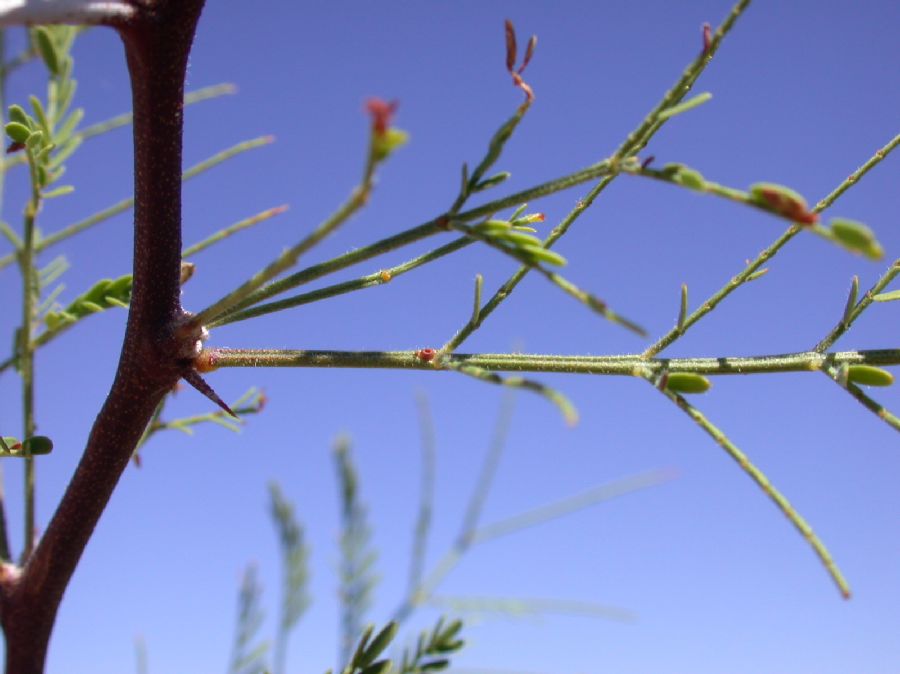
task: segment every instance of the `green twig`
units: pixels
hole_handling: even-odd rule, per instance
[[[313,281],[361,262],[413,243],[446,230],[441,217],[418,226],[341,255],[327,261],[308,267],[277,281],[268,284],[247,296],[243,301],[239,302],[220,319],[209,322],[210,326],[220,325],[230,321],[231,316],[255,304],[287,290]]]
[[[694,324],[710,312],[723,300],[743,284],[756,278],[759,269],[804,228],[794,224],[769,246],[765,249],[738,274],[711,296],[689,315],[682,325],[677,325],[643,352],[643,357],[652,358],[679,338]],[[893,150],[900,144],[900,134],[898,134],[824,198],[818,202],[812,210],[813,213],[820,213],[829,207],[845,192],[854,185],[867,173],[878,164]]]
[[[694,407],[682,396],[667,389],[658,389],[684,412],[722,448],[777,506],[811,546],[846,600],[850,595],[850,587],[825,546],[807,522],[794,508],[788,500],[750,460],[722,431],[715,426],[698,410]],[[653,376],[648,376],[648,382],[654,386]]]
[[[288,208],[287,204],[268,209],[233,224],[216,232],[210,236],[184,249],[182,253],[183,258],[189,257],[245,229],[249,228],[266,221],[285,212]]]
[[[575,407],[564,394],[542,383],[519,376],[502,377],[494,372],[468,363],[461,363],[441,357],[437,367],[450,369],[484,382],[495,384],[512,388],[528,390],[544,397],[558,408],[567,424],[572,427],[578,423],[578,413]]]
[[[483,234],[477,229],[453,222],[453,227],[469,237],[480,241],[509,256],[537,272],[564,292],[607,320],[642,336],[646,335],[646,331],[638,324],[622,316],[609,308],[606,302],[583,290],[561,275],[547,269],[516,249],[511,247],[502,245],[495,240]],[[481,320],[481,311],[476,317],[474,313],[469,322]]]
[[[645,360],[641,354],[614,356],[567,356],[536,354],[450,354],[443,358],[454,364],[469,365],[495,372],[545,372],[621,376],[643,376],[645,370],[655,374],[663,372],[691,372],[703,375],[744,375],[783,372],[816,372],[829,365],[839,366],[864,364],[879,366],[900,364],[900,349],[883,349],[821,353],[813,351],[745,357],[663,358]],[[418,351],[338,351],[306,350],[220,349],[205,350],[199,358],[211,367],[322,367],[442,371],[416,355]]]
[[[268,265],[245,282],[193,317],[193,322],[198,325],[206,325],[236,307],[249,296],[279,275],[296,264],[300,256],[319,243],[343,224],[366,204],[374,186],[375,168],[379,162],[374,155],[374,151],[370,149],[360,183],[352,192],[350,197],[329,217],[299,242],[286,250]]]
[[[841,376],[841,371],[839,367],[830,366],[822,371],[833,380],[865,407],[895,430],[900,431],[900,419],[879,403],[866,394],[860,387]]]
[[[0,561],[9,562],[12,558],[7,527],[7,520],[5,506],[5,498],[4,475],[0,466]],[[0,63],[4,64],[0,72],[0,125],[6,125],[6,89],[8,75],[10,71],[9,64],[5,63],[6,53],[6,40],[7,34],[4,29],[0,29]],[[4,153],[0,153],[0,224],[4,233],[16,249],[21,249],[21,239],[2,218],[2,210],[5,193],[5,168],[8,156]]]
[[[690,64],[676,83],[663,97],[637,128],[633,130],[608,161],[601,163],[609,167],[618,165],[622,158],[637,154],[666,122],[660,115],[682,101],[719,48],[722,40],[749,4],[749,0],[740,0],[733,8],[726,19],[713,34],[708,48]],[[529,266],[523,266],[503,283],[483,308],[477,323],[469,321],[439,350],[443,353],[450,353],[456,350],[513,291],[530,270]],[[584,212],[615,177],[616,172],[602,178],[554,229],[544,242],[545,247],[550,248],[559,238],[563,236],[577,219]]]
[[[352,280],[332,285],[316,290],[269,303],[261,304],[227,314],[221,318],[209,324],[211,328],[260,316],[333,297],[358,290],[383,285],[412,270],[463,248],[473,242],[467,238],[461,238],[401,264]]]
[[[466,510],[457,540],[455,545],[460,549],[465,549],[471,545],[483,512],[484,506],[502,457],[512,423],[515,398],[514,394],[511,390],[503,397],[499,413],[494,428],[490,444],[484,458],[475,486],[467,504]]]
[[[472,544],[483,543],[536,526],[615,498],[673,480],[677,476],[673,470],[653,470],[617,480],[592,488],[581,493],[477,529],[472,535]]]
[[[634,613],[623,608],[584,601],[549,598],[476,597],[434,595],[428,600],[428,604],[443,610],[448,610],[456,614],[471,614],[482,615],[488,613],[498,613],[511,617],[519,617],[542,616],[551,614],[585,616],[632,623],[636,618]]]
[[[16,232],[4,221],[0,220],[0,233],[2,233],[17,251],[23,247],[23,242]],[[2,188],[0,188],[0,200],[2,200]],[[2,123],[2,118],[0,118],[0,123]]]
[[[131,208],[135,202],[131,196],[83,220],[68,226],[41,239],[35,246],[35,250],[39,252],[45,250],[49,247],[73,236]],[[216,154],[201,162],[191,167],[183,173],[182,179],[186,181],[212,168],[241,153],[272,143],[274,136],[264,136],[243,142]],[[15,256],[11,254],[0,258],[0,270],[15,260]]]
[[[231,315],[242,312],[242,320],[259,314],[243,313],[245,309],[275,295],[357,263],[413,243],[427,237],[447,231],[449,227],[447,215],[442,215],[432,220],[385,239],[301,271],[275,282],[259,281],[256,276],[244,286],[255,288],[250,291],[240,289],[240,300],[229,303],[228,310],[219,312],[219,317],[206,323],[211,326],[232,322]],[[523,200],[539,198],[609,173],[609,169],[603,163],[515,194],[492,201],[484,205],[454,215],[453,220],[460,223],[481,218],[488,214],[519,204]],[[352,213],[344,213],[353,200],[352,196],[350,202],[316,230],[326,229],[325,235]],[[282,255],[285,260],[264,271],[269,280],[293,264],[287,264],[289,255],[295,249],[291,249]],[[315,240],[308,244],[304,241],[302,253],[323,237],[315,234]],[[278,305],[273,303],[267,313],[295,305]],[[469,243],[453,242],[455,246],[462,248]],[[341,218],[339,222],[331,222],[336,218]],[[262,271],[257,277],[263,278]]]
[[[31,195],[25,209],[23,244],[18,256],[20,272],[22,279],[22,323],[18,333],[17,356],[22,385],[23,415],[23,438],[30,438],[35,434],[36,426],[34,404],[34,349],[31,338],[34,327],[35,303],[39,300],[40,290],[35,262],[36,217],[41,205],[41,194],[36,162],[32,149],[28,148],[26,152],[29,164]],[[23,562],[30,556],[36,542],[36,515],[35,506],[36,472],[34,459],[26,448],[24,478],[24,491],[25,509]]]
[[[436,448],[434,424],[427,398],[424,393],[420,393],[417,398],[421,436],[420,443],[421,455],[420,478],[420,491],[416,522],[414,530],[408,583],[407,596],[413,596],[422,579],[428,540],[432,518],[436,469]]]
[[[189,435],[193,434],[192,427],[204,423],[214,423],[234,432],[240,432],[240,424],[244,423],[243,417],[261,412],[265,406],[266,400],[265,394],[252,386],[239,398],[229,406],[232,411],[238,417],[237,422],[223,410],[219,409],[203,414],[184,417],[168,421],[161,420],[162,413],[169,397],[164,397],[157,407],[150,421],[136,447],[134,455],[136,463],[140,464],[139,451],[156,433],[167,430],[177,430]]]
[[[72,134],[71,139],[77,142],[83,141],[104,134],[121,127],[131,124],[133,119],[133,113],[127,112],[86,127]],[[234,93],[238,90],[235,85],[228,83],[223,83],[202,88],[185,94],[184,101],[186,106],[195,103]],[[19,155],[10,158],[5,164],[4,170],[23,164],[27,161]]]
[[[395,610],[393,620],[401,622],[408,618],[415,608],[428,599],[433,591],[453,568],[471,544],[472,535],[478,522],[502,455],[512,420],[514,395],[510,390],[504,397],[488,449],[477,478],[473,492],[469,499],[459,535],[450,548],[442,557],[429,574],[427,579],[418,578],[415,587],[410,587],[407,595]]]
[[[832,346],[843,334],[847,332],[854,322],[874,301],[874,297],[887,287],[893,279],[900,275],[900,259],[896,259],[886,271],[864,295],[849,311],[845,311],[841,319],[829,333],[814,347],[814,351],[822,353]]]

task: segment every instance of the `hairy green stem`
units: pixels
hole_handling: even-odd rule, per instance
[[[255,306],[226,315],[210,324],[211,328],[322,300],[358,290],[383,285],[412,270],[470,245],[474,241],[464,237],[401,264],[358,278],[280,300]]]
[[[744,357],[668,358],[645,359],[642,354],[611,356],[577,356],[530,354],[451,354],[444,357],[457,364],[475,366],[489,371],[528,372],[547,372],[623,376],[644,376],[645,371],[654,374],[664,372],[688,372],[706,375],[731,375],[785,372],[815,372],[831,366],[862,364],[881,366],[900,364],[900,349],[884,349],[820,353],[813,351]],[[234,367],[315,367],[423,370],[440,370],[440,366],[422,359],[416,351],[353,351],[236,349],[218,348],[204,351],[200,358],[213,368]]]
[[[441,216],[432,220],[365,247],[296,273],[281,280],[265,285],[243,295],[240,301],[234,302],[227,311],[219,312],[219,317],[209,322],[209,326],[213,327],[294,306],[288,299],[285,304],[272,303],[267,310],[256,313],[244,310],[272,296],[359,262],[391,251],[425,238],[448,230],[447,216]],[[610,170],[606,161],[584,169],[454,215],[452,220],[460,222],[475,220],[504,209],[519,205],[523,202],[556,193],[600,176],[609,174]],[[339,215],[345,219],[346,204],[332,219]],[[469,243],[455,242],[451,245],[461,248]],[[285,265],[281,264],[275,272],[280,274]],[[259,286],[259,282],[254,279],[252,285]],[[240,312],[240,319],[234,316]],[[316,230],[322,229],[327,222]]]
[[[12,560],[7,525],[7,518],[5,509],[4,476],[0,466],[0,561],[5,562]],[[6,119],[6,90],[8,70],[5,66],[0,72],[0,125],[5,125]],[[5,173],[6,157],[5,153],[0,153],[0,218],[2,218],[2,210],[5,191]],[[0,63],[4,63],[6,56],[6,31],[0,28]],[[13,236],[10,240],[17,247],[14,239],[18,238],[4,221],[0,226],[11,232]]]
[[[609,160],[611,166],[617,166],[621,159],[635,154],[644,147],[667,120],[658,118],[662,112],[683,100],[718,49],[723,39],[749,4],[751,0],[741,0],[733,8],[726,19],[713,35],[708,48],[690,64],[676,83],[638,126],[629,135]],[[482,309],[476,320],[469,320],[441,349],[441,353],[449,353],[456,350],[514,290],[531,269],[527,266],[522,266],[500,287]],[[552,231],[543,243],[549,249],[571,226],[618,174],[613,173],[602,178],[598,184],[588,192]]]
[[[828,550],[805,519],[796,511],[789,501],[730,439],[682,396],[666,389],[659,389],[661,393],[667,397],[683,411],[723,449],[778,507],[814,550],[844,598],[849,599],[851,593],[849,586]],[[653,378],[648,376],[648,381],[653,386]]]
[[[738,274],[711,296],[686,318],[644,351],[643,355],[647,358],[655,356],[682,336],[689,328],[714,309],[719,303],[744,284],[753,279],[758,270],[802,230],[802,226],[794,224],[785,231],[782,235],[766,248]],[[820,213],[832,205],[838,198],[885,158],[894,149],[900,144],[900,134],[898,134],[848,177],[830,193],[816,204],[811,212]],[[822,351],[829,347],[825,346]]]
[[[266,221],[277,215],[284,213],[288,208],[286,204],[280,206],[271,208],[239,221],[229,226],[217,231],[208,237],[186,248],[182,252],[182,257],[187,258],[192,256],[211,246],[224,240],[245,229],[249,228]]]
[[[86,127],[72,134],[71,139],[83,141],[104,134],[121,127],[131,124],[133,119],[133,112],[127,112]],[[227,83],[204,87],[188,93],[184,97],[184,106],[237,92],[237,88],[233,84]],[[25,163],[25,160],[18,155],[8,159],[2,170],[6,170]]]
[[[900,431],[900,419],[883,406],[868,395],[858,386],[852,382],[846,381],[846,377],[841,376],[841,369],[835,366],[831,366],[824,369],[823,373],[834,381],[845,390],[861,404],[896,431]]]
[[[419,474],[420,480],[419,500],[410,559],[410,565],[407,589],[407,597],[413,596],[420,584],[422,579],[432,518],[435,486],[436,464],[436,447],[434,423],[427,397],[421,392],[417,397],[417,402],[420,430],[420,457],[421,461]]]
[[[65,240],[132,208],[135,201],[133,197],[128,197],[80,221],[67,226],[43,238],[35,244],[35,250],[39,252],[45,250],[49,247]],[[201,174],[239,154],[272,143],[275,138],[267,135],[239,143],[208,158],[192,166],[183,172],[181,180],[186,181]],[[0,270],[15,260],[15,254],[10,254],[0,258]]]
[[[892,280],[900,274],[900,258],[892,263],[888,269],[865,294],[846,314],[824,338],[814,347],[814,351],[822,353],[832,346],[841,336],[847,332],[854,322],[874,301],[874,297],[888,286]]]
[[[198,325],[205,325],[222,316],[239,305],[252,294],[273,279],[296,264],[300,256],[318,244],[343,224],[366,204],[374,186],[375,167],[377,163],[372,150],[370,150],[360,183],[352,192],[350,197],[329,217],[298,243],[286,250],[263,269],[239,286],[208,307],[197,313],[193,320]]]
[[[23,418],[23,438],[27,439],[35,434],[36,428],[34,401],[34,347],[31,340],[35,311],[35,304],[39,294],[35,264],[35,220],[41,204],[40,188],[36,169],[30,148],[28,150],[31,185],[31,196],[25,210],[23,244],[18,257],[22,282],[22,323],[18,333],[18,360],[22,386]],[[36,513],[35,507],[36,469],[34,458],[26,452],[24,470],[24,545],[22,553],[23,564],[30,556],[35,544]]]

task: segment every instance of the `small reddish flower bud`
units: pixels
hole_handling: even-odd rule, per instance
[[[366,109],[372,118],[373,127],[375,134],[381,136],[385,134],[389,128],[398,106],[397,100],[388,102],[374,96],[366,101]]]
[[[704,23],[702,28],[703,44],[703,54],[707,54],[710,50],[712,38],[712,31],[710,23]]]

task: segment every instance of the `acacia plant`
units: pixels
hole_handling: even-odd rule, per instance
[[[703,27],[698,54],[661,100],[608,158],[562,177],[473,205],[480,194],[501,191],[508,172],[491,173],[505,146],[534,102],[534,93],[523,77],[535,51],[535,37],[520,51],[512,24],[506,26],[506,69],[524,99],[493,136],[483,157],[471,166],[463,163],[457,198],[425,223],[289,274],[302,257],[367,204],[379,168],[407,139],[394,125],[396,104],[370,99],[371,135],[361,180],[344,205],[268,265],[203,310],[192,313],[181,306],[182,285],[190,275],[189,254],[279,212],[277,208],[233,226],[188,249],[183,248],[181,224],[182,146],[185,68],[204,0],[10,0],[0,3],[3,24],[46,24],[31,31],[29,58],[39,54],[50,74],[48,97],[9,107],[7,166],[27,165],[32,189],[19,232],[4,224],[2,231],[14,249],[0,265],[18,264],[22,280],[22,316],[12,355],[0,365],[7,376],[14,368],[21,380],[24,417],[21,432],[3,436],[2,454],[25,461],[25,532],[20,554],[14,556],[0,509],[0,618],[6,641],[7,674],[35,674],[42,671],[55,618],[70,579],[119,478],[141,444],[166,426],[160,415],[166,397],[182,379],[231,415],[258,412],[260,399],[228,407],[204,379],[204,374],[227,367],[359,367],[452,371],[491,383],[537,392],[556,404],[571,423],[577,414],[563,394],[519,372],[559,372],[631,376],[647,382],[691,418],[755,481],[809,543],[845,598],[850,588],[820,538],[749,458],[686,397],[707,391],[713,375],[819,371],[898,431],[900,421],[859,387],[891,384],[893,377],[883,366],[900,363],[898,349],[834,352],[831,347],[874,302],[899,299],[887,286],[900,271],[900,261],[893,262],[874,286],[861,295],[855,282],[836,326],[812,348],[789,354],[740,358],[663,358],[659,355],[741,286],[759,277],[772,257],[797,236],[819,236],[862,256],[880,260],[884,253],[870,228],[839,217],[824,223],[821,214],[900,143],[898,135],[812,208],[794,190],[764,181],[742,190],[713,182],[694,169],[679,163],[655,164],[644,148],[669,119],[704,103],[710,95],[688,93],[750,2],[740,0],[718,28]],[[739,204],[787,222],[786,231],[715,293],[692,309],[684,286],[676,325],[637,354],[598,356],[459,353],[460,346],[483,325],[528,274],[537,274],[614,325],[645,336],[639,324],[560,274],[566,260],[553,247],[613,181],[622,174],[655,180]],[[64,195],[69,188],[58,185],[65,159],[97,129],[80,129],[81,112],[70,108],[74,93],[70,48],[76,31],[55,24],[102,25],[116,29],[124,43],[133,94],[134,176],[134,247],[132,275],[102,280],[63,307],[47,289],[61,272],[61,262],[38,266],[38,254],[109,216],[105,214],[43,236],[37,225],[43,201]],[[472,313],[459,330],[440,347],[388,352],[352,352],[222,348],[206,343],[209,329],[394,281],[428,263],[472,245],[487,246],[519,263],[518,270],[484,302],[481,277],[476,279]],[[127,327],[116,374],[71,481],[42,535],[37,536],[34,509],[34,467],[38,456],[50,452],[53,442],[37,433],[34,399],[34,361],[37,350],[89,315],[116,306],[128,307]],[[459,236],[427,253],[369,275],[278,300],[275,296],[409,244],[450,233]],[[588,182],[592,185],[573,209],[543,237],[535,235],[545,217],[526,203]],[[391,665],[377,659],[396,629],[390,625],[376,635],[367,631],[355,651],[346,644],[347,671],[387,671]]]

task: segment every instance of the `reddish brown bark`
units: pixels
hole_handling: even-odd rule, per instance
[[[132,83],[134,115],[135,187],[134,289],[119,364],[111,390],[95,422],[80,463],[42,538],[20,572],[9,565],[0,571],[0,620],[6,639],[6,674],[39,674],[43,672],[50,636],[62,597],[86,545],[157,404],[190,366],[192,350],[199,336],[184,328],[186,315],[180,303],[181,215],[181,163],[184,78],[188,55],[204,0],[133,0],[139,14],[127,24],[115,26],[123,38]]]

